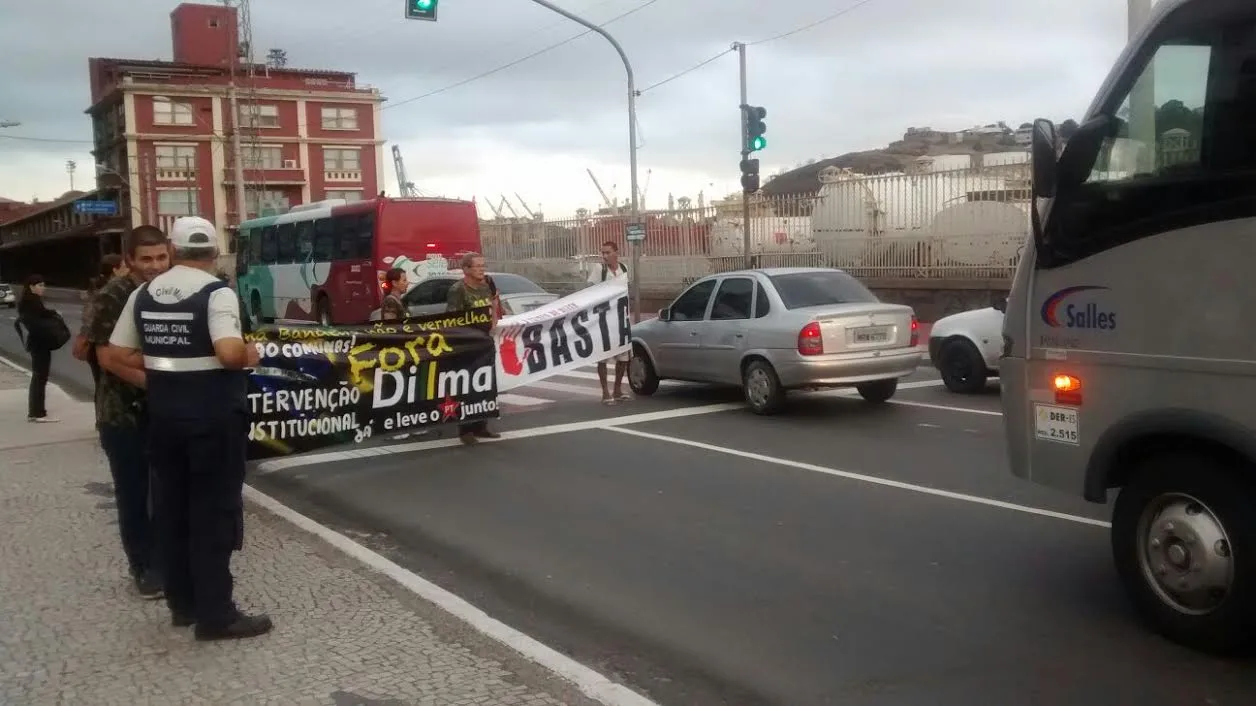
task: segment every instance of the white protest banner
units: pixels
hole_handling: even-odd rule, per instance
[[[596,284],[527,313],[501,318],[494,335],[497,352],[497,369],[498,391],[504,391],[536,382],[548,377],[611,358],[630,351],[631,323],[627,282],[621,278]]]

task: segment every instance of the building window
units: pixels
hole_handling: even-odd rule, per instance
[[[283,168],[282,148],[278,146],[249,146],[242,149],[244,167],[248,169],[262,169],[271,170]]]
[[[322,107],[321,112],[321,129],[336,130],[358,130],[357,108],[339,107]]]
[[[336,199],[342,199],[348,202],[356,202],[362,200],[363,192],[360,190],[327,190],[325,198],[329,200]]]
[[[324,169],[328,171],[355,170],[360,170],[360,150],[355,148],[323,148],[323,155]]]
[[[177,102],[158,98],[153,101],[154,119],[154,125],[193,125],[195,121],[192,104]]]
[[[267,105],[247,104],[239,106],[239,123],[242,127],[251,128],[279,128],[280,124],[278,106],[274,105]]]
[[[189,216],[198,215],[198,189],[177,189],[171,190],[163,189],[158,191],[158,214],[162,216]]]
[[[274,215],[286,212],[290,207],[290,202],[286,194],[281,190],[270,190],[246,189],[245,194],[246,207],[250,218],[255,218],[261,216]]]
[[[155,148],[157,168],[165,170],[191,170],[196,168],[196,145],[157,145]]]

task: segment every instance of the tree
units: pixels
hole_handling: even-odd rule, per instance
[[[1202,128],[1202,113],[1188,108],[1181,100],[1169,100],[1156,110],[1155,117],[1156,132],[1159,136],[1169,130],[1178,129],[1185,130],[1193,136],[1198,136]]]
[[[1079,127],[1079,124],[1073,119],[1066,119],[1060,126],[1058,132],[1060,137],[1065,140],[1070,139],[1075,134]]]
[[[1019,129],[1032,129],[1033,125],[1032,123],[1026,122],[1021,124],[1020,123]]]

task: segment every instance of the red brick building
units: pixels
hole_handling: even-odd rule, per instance
[[[89,58],[91,104],[99,189],[116,195],[120,213],[131,227],[147,222],[166,227],[174,218],[188,214],[207,217],[219,226],[225,252],[229,232],[242,220],[236,206],[233,138],[239,130],[246,202],[245,219],[294,205],[331,198],[354,200],[372,196],[383,188],[385,163],[380,128],[381,94],[375,89],[356,85],[355,74],[328,70],[303,70],[246,63],[240,56],[236,9],[221,6],[183,3],[171,13],[173,61]],[[231,88],[233,64],[237,110],[233,114]]]

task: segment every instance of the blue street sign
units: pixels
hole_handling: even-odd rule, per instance
[[[95,215],[110,216],[117,215],[118,209],[116,202],[112,201],[88,200],[83,200],[74,202],[74,209],[76,213],[91,215]]]

